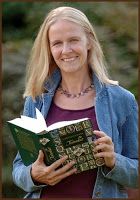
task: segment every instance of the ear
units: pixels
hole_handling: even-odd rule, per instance
[[[87,49],[90,50],[91,48],[91,43],[89,37],[87,40]]]
[[[91,44],[90,37],[91,36],[87,35],[87,49],[90,50],[91,48]]]

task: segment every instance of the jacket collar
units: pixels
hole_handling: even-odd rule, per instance
[[[100,97],[99,96],[101,97],[103,93],[104,92],[106,87],[105,84],[101,83],[101,81],[99,81],[99,80],[95,73],[93,73],[92,76],[92,80],[94,84],[96,93],[96,97]]]
[[[59,68],[57,68],[57,70],[56,68],[52,74],[45,83],[44,85],[44,89],[45,89],[47,93],[54,93],[59,84],[61,80],[61,74]]]
[[[55,69],[51,76],[50,76],[46,82],[45,81],[44,87],[47,93],[49,93],[53,95],[61,80],[61,73],[58,67],[57,69]],[[104,90],[105,88],[105,84],[101,83],[98,78],[95,74],[94,72],[92,75],[92,81],[94,84],[96,92],[96,96],[98,97],[100,93],[101,96],[101,94]]]

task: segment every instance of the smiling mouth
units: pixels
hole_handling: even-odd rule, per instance
[[[61,59],[65,62],[69,62],[73,61],[78,57],[73,57],[71,58],[67,58]]]

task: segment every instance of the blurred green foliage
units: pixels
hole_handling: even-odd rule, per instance
[[[13,118],[17,117],[22,113],[24,101],[22,97],[24,89],[25,73],[25,69],[32,45],[40,26],[48,12],[52,9],[59,6],[72,6],[81,10],[85,13],[94,27],[104,52],[108,65],[108,69],[112,79],[119,81],[122,86],[129,90],[138,98],[138,24],[138,5],[137,1],[129,2],[66,2],[18,2],[3,2],[2,5],[3,18],[2,16],[3,32],[3,42],[2,46],[3,56],[2,60],[3,68],[3,92],[2,96],[3,102],[3,165],[2,173],[3,189],[3,197],[19,198],[23,196],[24,192],[18,188],[13,184],[11,175],[12,171],[12,163],[17,151],[13,140],[9,132],[9,130],[5,122]]]

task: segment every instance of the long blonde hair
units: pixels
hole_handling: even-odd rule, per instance
[[[58,19],[64,19],[78,24],[82,26],[90,40],[91,48],[89,51],[88,58],[88,63],[89,65],[96,75],[101,82],[101,83],[114,84],[118,84],[118,82],[109,79],[105,65],[104,56],[101,47],[94,30],[93,27],[89,21],[84,13],[77,9],[70,7],[59,7],[50,11],[40,28],[39,32],[36,38],[32,49],[31,54],[29,61],[27,65],[26,82],[26,86],[24,94],[24,98],[26,96],[31,96],[34,98],[38,95],[39,95],[43,92],[44,84],[44,83],[47,79],[52,73],[53,71],[57,66],[55,63],[51,54],[49,43],[48,32],[51,25],[55,23]]]

